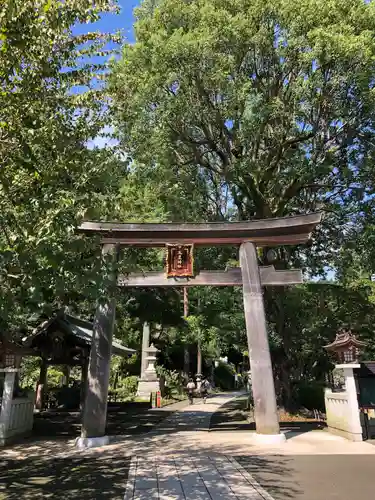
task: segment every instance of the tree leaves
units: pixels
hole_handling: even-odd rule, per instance
[[[101,12],[113,10],[111,2],[102,0],[93,4],[89,0],[45,1],[40,0],[10,1],[1,3],[0,11],[2,39],[0,57],[1,107],[0,154],[0,312],[3,329],[16,329],[37,311],[41,314],[61,305],[73,304],[82,299],[84,289],[88,300],[96,296],[101,286],[94,286],[97,277],[95,245],[83,240],[74,233],[75,227],[88,212],[98,217],[104,217],[111,212],[123,163],[108,149],[89,150],[87,145],[109,121],[105,92],[98,87],[89,92],[83,89],[93,87],[93,81],[105,68],[105,64],[91,63],[87,56],[93,56],[111,37],[97,33],[84,39],[72,33],[73,24],[96,21]],[[78,91],[76,87],[78,82],[83,87]],[[86,60],[80,59],[85,52]]]
[[[372,124],[374,114],[372,94],[374,43],[371,35],[375,20],[373,7],[358,0],[348,1],[344,7],[341,0],[332,1],[326,18],[320,12],[326,12],[326,2],[273,2],[238,0],[230,3],[217,0],[194,2],[163,0],[143,4],[137,12],[136,43],[125,46],[122,61],[114,67],[111,87],[123,146],[138,162],[155,162],[180,176],[192,174],[197,169],[207,178],[212,175],[213,185],[220,185],[221,193],[229,191],[229,205],[236,207],[236,216],[243,219],[286,215],[326,208],[330,212],[340,212],[343,199],[350,199],[357,185],[359,175],[372,151],[362,133]],[[362,200],[366,194],[366,190],[355,192]]]

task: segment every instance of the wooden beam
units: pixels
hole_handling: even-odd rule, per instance
[[[48,366],[53,366],[66,365],[70,367],[79,366],[81,366],[81,361],[79,360],[73,360],[70,358],[59,358],[61,359],[52,360],[48,360],[47,363]]]
[[[163,246],[167,243],[176,244],[193,243],[197,245],[234,245],[249,241],[265,246],[281,244],[296,244],[306,242],[314,229],[321,219],[321,214],[317,213],[296,216],[237,222],[195,223],[127,223],[84,221],[76,231],[88,235],[100,235],[104,244],[119,244],[123,246]]]
[[[122,275],[118,277],[118,286],[123,287],[158,287],[203,286],[207,285],[214,286],[242,286],[242,277],[240,268],[233,268],[226,271],[202,271],[196,276],[192,278],[168,278],[164,272],[131,273],[128,275]],[[302,283],[303,281],[301,270],[291,270],[279,271],[275,270],[273,266],[265,266],[260,268],[261,285],[266,286],[270,285],[277,286],[284,286]]]
[[[143,235],[136,238],[131,238],[106,236],[101,239],[101,244],[117,244],[123,247],[129,246],[142,248],[155,247],[163,248],[166,244],[177,245],[189,245],[193,244],[197,246],[238,246],[244,242],[246,238],[240,236],[236,237],[232,236],[227,237],[221,237],[208,235],[204,237],[196,237],[184,238],[177,235],[172,237],[168,235],[151,238]],[[268,236],[253,236],[250,241],[260,246],[296,245],[305,243],[310,239],[311,233],[306,233],[297,234]]]

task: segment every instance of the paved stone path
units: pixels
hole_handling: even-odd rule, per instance
[[[124,500],[146,500],[150,499],[169,500],[274,500],[234,458],[222,456],[208,457],[181,457],[177,455],[169,458],[158,457],[148,458],[134,456],[131,462]]]
[[[360,493],[365,498],[374,498],[375,445],[351,442],[323,431],[298,432],[294,429],[286,430],[287,442],[271,446],[258,443],[251,430],[233,430],[233,425],[223,425],[208,432],[211,416],[232,399],[235,394],[217,394],[204,404],[199,400],[165,419],[149,433],[113,437],[110,446],[81,451],[74,448],[74,441],[61,443],[51,442],[48,447],[14,447],[2,450],[0,457],[0,500],[42,500],[46,498],[60,500],[127,500],[131,499],[188,500],[307,500],[352,500]]]
[[[177,453],[167,454],[162,456],[158,454],[150,455],[139,454],[132,457],[124,500],[144,500],[148,499],[171,500],[274,500],[239,463],[229,456],[213,454],[205,455],[194,453],[194,448],[188,453],[181,454]],[[210,426],[210,420],[214,412],[234,396],[222,394],[209,399],[205,405],[200,400],[196,400],[194,405],[185,407],[168,418],[155,430],[155,434],[168,431],[181,433],[195,431],[208,431]],[[180,434],[183,441],[183,434]]]

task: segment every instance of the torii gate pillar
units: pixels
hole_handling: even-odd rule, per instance
[[[97,307],[96,313],[93,326],[93,334],[88,364],[87,379],[85,390],[85,399],[83,411],[81,437],[76,439],[76,446],[80,449],[97,446],[102,446],[108,444],[109,438],[105,435],[106,427],[108,392],[109,386],[110,366],[116,306],[115,300],[111,295],[111,290],[108,290],[109,297],[102,298]],[[102,248],[102,257],[111,259],[113,264],[117,262],[118,252],[117,246],[113,244],[104,244]],[[111,285],[116,286],[117,277],[115,273],[110,274]]]
[[[280,434],[280,430],[277,412],[275,390],[267,330],[263,298],[257,257],[256,246],[250,242],[243,242],[240,248],[240,262],[242,274],[244,308],[250,361],[256,428],[257,435],[263,440],[274,441],[281,441],[285,440],[284,434]]]

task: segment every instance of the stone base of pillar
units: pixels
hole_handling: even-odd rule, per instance
[[[96,437],[86,438],[78,437],[75,442],[75,447],[81,450],[83,450],[89,448],[100,447],[105,446],[109,444],[109,436],[102,436],[100,437]]]
[[[331,426],[326,427],[330,433],[344,438],[350,441],[357,442],[361,442],[363,441],[363,437],[362,432],[358,433],[353,432],[335,428]]]
[[[268,445],[281,444],[285,442],[286,442],[286,437],[284,433],[274,434],[264,434],[252,433],[251,435],[251,439],[254,444],[264,445]]]
[[[145,400],[149,401],[151,394],[160,391],[160,385],[159,380],[140,380],[138,384],[137,395],[137,397],[141,398]]]

